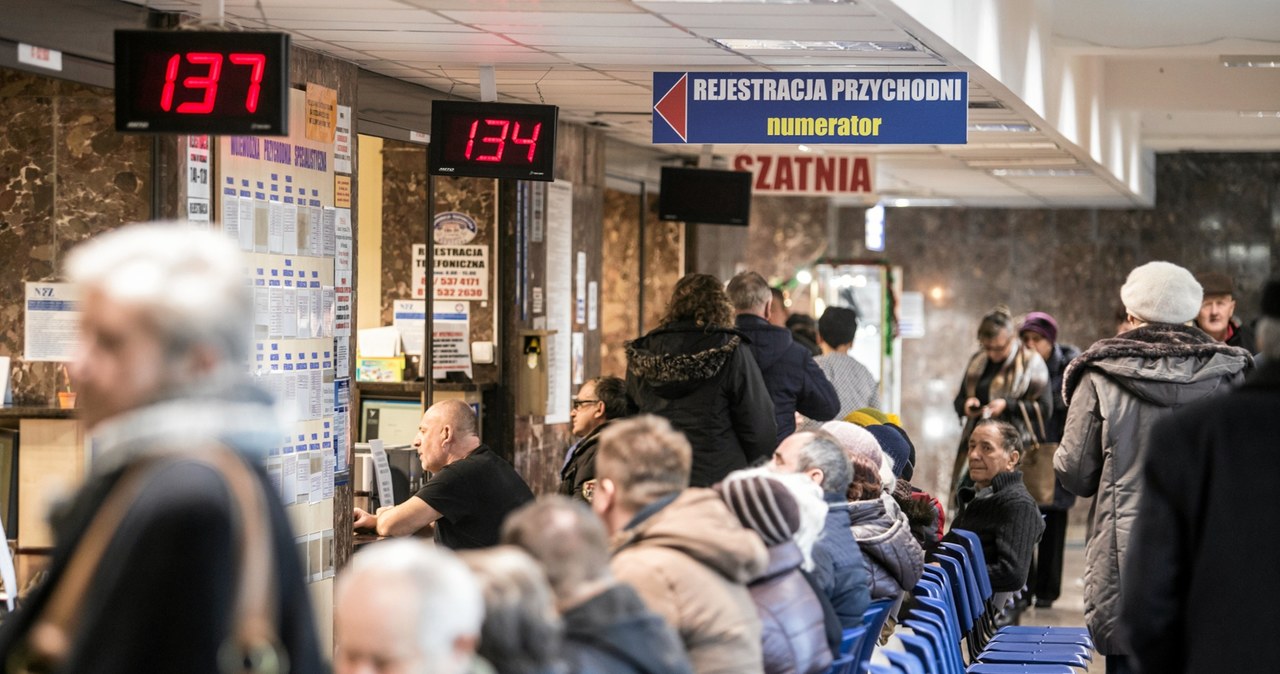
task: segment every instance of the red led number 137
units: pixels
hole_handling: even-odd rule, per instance
[[[476,162],[501,162],[507,140],[519,145],[528,145],[526,161],[532,162],[535,154],[537,141],[540,134],[541,123],[535,123],[532,132],[528,137],[520,137],[520,123],[502,119],[484,119],[485,124],[498,130],[498,134],[493,136],[486,136],[479,138],[480,142],[496,144],[496,148],[492,154],[481,154],[474,157]],[[469,160],[473,159],[473,149],[481,120],[475,120],[470,127],[469,137],[464,153],[464,157]],[[509,139],[507,133],[511,131]]]
[[[176,113],[207,114],[213,110],[218,86],[221,76],[223,55],[219,53],[192,52],[186,54],[186,62],[195,65],[208,65],[208,72],[203,76],[191,76],[183,79],[182,86],[189,89],[203,88],[205,92],[202,101],[188,101],[177,105]],[[260,53],[233,53],[228,56],[233,65],[251,67],[250,82],[244,105],[247,112],[254,113],[258,105],[262,80],[267,57]],[[181,61],[181,54],[175,54],[167,62],[164,88],[161,95],[161,109],[167,112],[172,110],[174,93]]]

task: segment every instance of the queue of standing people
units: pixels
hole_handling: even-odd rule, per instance
[[[1016,323],[1000,310],[983,319],[955,408],[965,421],[950,523],[942,501],[912,485],[916,447],[895,417],[876,409],[864,373],[844,362],[857,323],[838,311],[816,321],[822,361],[779,320],[775,296],[759,274],[742,273],[726,284],[696,273],[679,281],[660,327],[628,344],[627,378],[598,377],[581,386],[571,408],[575,441],[560,464],[560,493],[537,499],[519,474],[480,439],[474,412],[458,400],[435,403],[424,413],[413,445],[432,479],[402,504],[353,513],[353,526],[400,538],[358,552],[335,589],[336,671],[532,674],[825,672],[872,600],[888,600],[895,614],[920,579],[927,552],[959,528],[978,534],[994,591],[1011,598],[1027,585],[1038,544],[1037,576],[1060,566],[1061,534],[1053,522],[1071,494],[1096,498],[1087,557],[1085,618],[1110,671],[1204,671],[1228,660],[1246,671],[1263,671],[1277,656],[1268,639],[1248,640],[1277,617],[1277,580],[1236,571],[1233,546],[1258,530],[1240,504],[1268,513],[1267,482],[1274,474],[1280,351],[1280,282],[1267,286],[1257,338],[1265,365],[1241,387],[1255,363],[1249,351],[1229,343],[1251,338],[1216,279],[1197,280],[1177,265],[1155,262],[1134,269],[1121,290],[1126,329],[1078,354],[1058,341],[1057,321],[1037,312]],[[68,272],[87,297],[75,370],[97,455],[87,485],[58,514],[50,575],[0,627],[0,653],[8,671],[127,672],[326,671],[286,517],[259,462],[279,435],[269,399],[245,380],[252,312],[239,252],[222,236],[172,225],[124,227],[71,252]],[[1043,448],[1054,446],[1054,486],[1036,485],[1021,469],[1044,471]],[[1033,597],[1051,602],[1056,586],[1031,578]],[[437,546],[410,538],[431,533]]]

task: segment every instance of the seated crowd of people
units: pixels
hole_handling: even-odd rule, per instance
[[[357,509],[356,525],[399,534],[396,523],[434,524],[438,549],[399,543],[397,556],[359,552],[337,598],[339,671],[376,651],[374,622],[400,614],[377,614],[376,598],[351,591],[364,574],[412,574],[407,559],[421,558],[424,569],[448,557],[451,582],[434,586],[454,604],[465,590],[468,609],[449,610],[450,638],[435,634],[406,656],[445,664],[429,671],[528,674],[590,672],[819,674],[839,657],[843,631],[859,626],[872,600],[892,602],[882,639],[895,630],[895,616],[922,575],[927,552],[942,540],[947,517],[939,500],[911,485],[916,459],[914,445],[895,417],[870,407],[855,408],[846,381],[868,394],[861,377],[832,380],[788,329],[770,324],[772,293],[759,274],[746,273],[724,286],[711,276],[690,274],[678,285],[662,327],[628,345],[628,378],[598,377],[583,384],[570,409],[576,443],[565,455],[558,493],[537,498],[511,485],[507,469],[484,496],[462,493],[460,474],[476,473],[475,452],[487,456],[466,406],[440,402],[425,413],[415,447],[435,475],[410,502],[371,514]],[[970,437],[973,495],[965,498],[956,523],[979,534],[996,590],[1018,589],[1026,581],[1040,518],[1017,473],[1020,439],[1007,423],[989,419]],[[847,350],[854,331],[831,320],[818,323],[821,348],[831,339]],[[416,615],[426,631],[435,602],[424,597]]]

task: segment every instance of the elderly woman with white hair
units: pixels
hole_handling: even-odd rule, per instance
[[[78,417],[93,440],[94,460],[82,488],[53,519],[54,547],[48,581],[36,589],[0,629],[0,659],[9,671],[186,674],[216,671],[219,658],[287,659],[295,672],[324,671],[309,598],[297,561],[288,517],[259,463],[283,436],[269,395],[249,384],[245,371],[251,348],[253,303],[244,272],[247,261],[226,237],[175,222],[122,227],[79,245],[67,256],[66,277],[81,290],[79,340],[70,369],[78,389]]]

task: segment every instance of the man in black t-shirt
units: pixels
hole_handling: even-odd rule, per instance
[[[379,508],[375,515],[358,508],[353,509],[355,529],[373,528],[382,536],[399,536],[412,535],[432,523],[436,523],[435,540],[440,544],[453,549],[481,548],[496,545],[501,525],[507,514],[534,498],[528,486],[509,464],[480,442],[474,412],[465,402],[447,399],[434,405],[423,415],[414,443],[424,470],[434,474],[420,491],[399,505]]]

